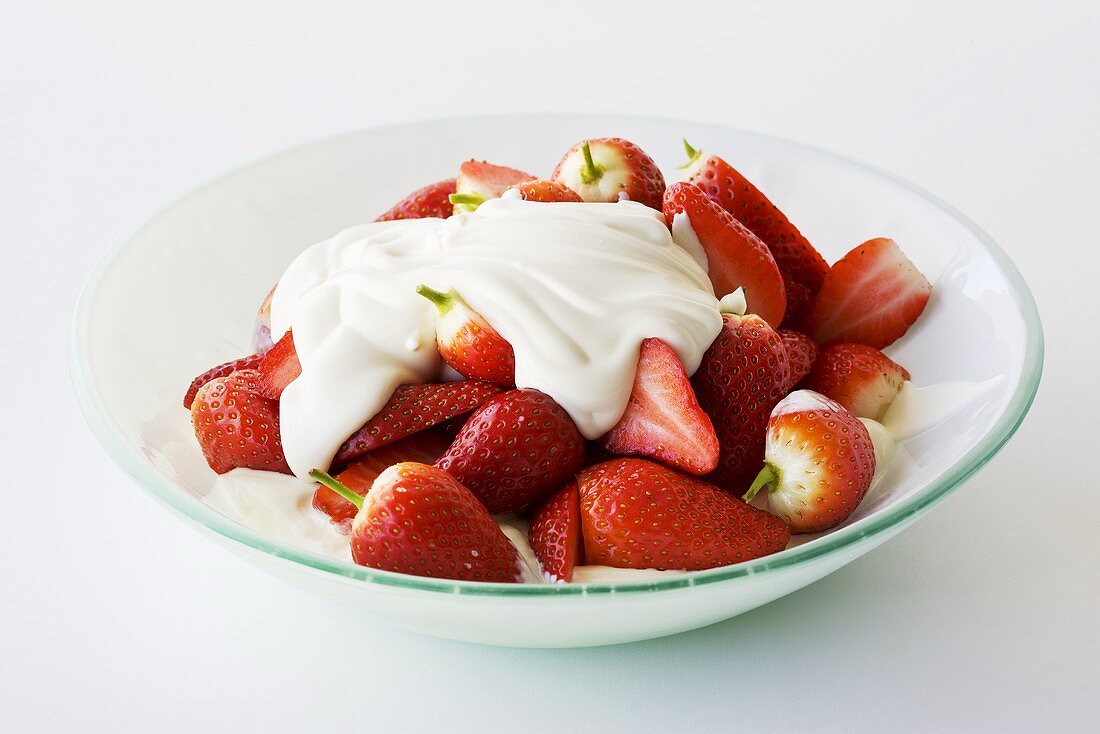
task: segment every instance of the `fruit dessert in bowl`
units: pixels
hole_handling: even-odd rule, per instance
[[[993,454],[1022,418],[1039,373],[1039,331],[1030,300],[1004,256],[954,214],[891,179],[799,146],[704,126],[682,126],[715,154],[684,144],[675,167],[669,122],[550,116],[531,128],[567,145],[553,157],[546,141],[495,137],[509,117],[376,130],[328,141],[244,169],[188,196],[143,227],[106,261],[83,296],[74,326],[74,369],[89,418],[125,466],[165,502],[262,567],[361,606],[389,622],[448,636],[509,645],[599,644],[671,633],[734,615],[818,578],[895,534]],[[393,164],[391,145],[448,130],[420,167],[429,183],[386,209],[402,190],[366,176],[366,162]],[[127,342],[164,329],[174,329],[153,354],[151,372],[126,385],[106,376],[92,334]],[[1016,315],[993,331],[993,360],[968,343],[975,324],[957,321],[1008,308]],[[777,205],[764,189],[791,174],[803,194]],[[222,356],[180,378],[178,364],[213,345]],[[203,292],[184,296],[172,267],[204,264],[203,277],[181,276]],[[164,310],[132,309],[156,282]],[[174,409],[162,403],[169,373],[178,378]],[[621,137],[596,137],[592,129],[621,131]]]

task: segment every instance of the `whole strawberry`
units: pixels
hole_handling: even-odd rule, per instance
[[[404,462],[389,467],[376,478],[366,496],[362,497],[325,473],[315,469],[311,476],[360,508],[352,522],[350,543],[353,560],[360,565],[412,575],[470,581],[513,582],[519,581],[520,569],[518,552],[486,510],[468,490],[447,473],[429,465],[413,462]]]
[[[799,390],[784,398],[774,409],[768,423],[766,444],[765,465],[745,495],[745,501],[751,501],[764,486],[769,487],[767,498],[770,511],[784,520],[794,533],[811,533],[826,530],[842,522],[852,514],[870,486],[876,467],[874,447],[866,426],[837,402],[810,390]]]
[[[584,439],[564,409],[542,392],[532,389],[518,389],[505,392],[489,400],[471,415],[444,456],[435,463],[471,490],[491,512],[521,511],[538,502],[570,480],[583,464],[586,445]]]
[[[700,405],[712,420],[720,446],[718,466],[707,478],[723,489],[740,494],[758,470],[764,453],[764,433],[771,410],[786,393],[790,384],[790,367],[787,352],[779,335],[762,319],[754,315],[724,314],[722,330],[705,354],[691,381]]]
[[[435,305],[438,311],[436,326],[436,341],[439,352],[445,362],[463,376],[469,379],[485,380],[507,386],[514,385],[515,359],[512,346],[479,314],[472,310],[454,290],[444,293],[421,284],[416,291]]]
[[[445,218],[451,215],[453,211],[453,206],[449,199],[450,195],[456,192],[456,179],[447,179],[421,188],[408,195],[389,210],[378,217],[375,221],[384,221],[438,217]]]
[[[665,187],[664,178],[653,159],[634,143],[620,138],[601,138],[583,141],[572,147],[558,163],[551,178],[575,192],[586,202],[615,202],[624,197],[660,211]]]
[[[290,473],[281,444],[278,403],[262,395],[258,383],[259,373],[254,370],[241,370],[211,380],[199,389],[191,406],[192,422],[196,437],[209,466],[219,475],[239,467]]]
[[[529,542],[546,576],[553,580],[568,582],[572,580],[574,567],[583,563],[583,548],[581,529],[578,486],[574,480],[550,496],[532,516],[529,534]]]
[[[790,531],[779,519],[746,503],[706,482],[643,459],[620,458],[584,469],[578,477],[580,512],[586,563],[624,568],[701,570],[750,560],[783,550],[790,540]]]
[[[787,329],[779,329],[777,332],[781,339],[787,352],[790,364],[790,375],[788,391],[800,382],[811,370],[817,357],[817,346],[810,337],[803,333]]]
[[[910,376],[908,371],[875,348],[860,344],[838,344],[827,348],[819,355],[805,383],[806,388],[820,393],[836,401],[858,417],[881,420]]]

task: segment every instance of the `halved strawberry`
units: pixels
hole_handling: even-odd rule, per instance
[[[363,455],[352,462],[335,477],[362,497],[370,488],[375,478],[391,465],[405,461],[413,461],[430,464],[437,460],[446,450],[450,442],[449,438],[438,429],[430,429],[412,435],[398,441],[381,446]],[[349,534],[351,522],[358,510],[356,506],[326,486],[320,484],[314,493],[312,504],[314,508],[328,515],[336,529],[343,534]]]
[[[583,469],[577,478],[585,563],[623,568],[699,570],[746,561],[783,550],[790,540],[790,531],[779,519],[746,503],[706,482],[643,459],[621,458]]]
[[[190,409],[200,388],[215,378],[224,377],[236,371],[255,369],[259,364],[263,355],[259,354],[249,356],[229,361],[211,368],[193,379],[188,388],[183,399],[184,407]]]
[[[498,198],[509,188],[517,184],[538,178],[521,170],[470,159],[461,164],[454,194],[449,197],[454,213],[474,210],[487,199]]]
[[[460,381],[434,384],[403,385],[397,388],[386,405],[342,445],[333,460],[333,465],[340,465],[385,445],[440,424],[454,417],[469,413],[502,391],[500,387],[484,381]]]
[[[353,560],[360,565],[412,575],[460,580],[498,582],[519,582],[521,560],[515,547],[472,493],[447,473],[430,465],[414,462],[403,462],[390,467],[375,479],[364,499],[322,471],[314,470],[310,475],[353,503],[362,505],[353,521],[350,543]]]
[[[784,328],[777,331],[787,352],[790,364],[790,374],[788,391],[796,385],[811,371],[817,358],[817,346],[810,337],[803,333]]]
[[[814,364],[805,384],[806,388],[820,393],[842,405],[858,417],[881,420],[909,377],[909,372],[877,349],[861,344],[837,344],[823,350]]]
[[[436,338],[438,351],[446,363],[466,378],[486,380],[507,386],[514,385],[515,361],[513,347],[477,313],[471,309],[454,289],[444,294],[421,284],[416,291],[435,305],[439,315],[436,324]]]
[[[413,219],[435,217],[445,218],[453,214],[453,206],[449,198],[456,190],[456,179],[452,178],[425,186],[411,193],[375,220],[379,222],[406,219]]]
[[[874,446],[866,426],[837,402],[810,390],[800,390],[790,394],[775,407],[768,422],[765,465],[744,497],[749,502],[765,486],[770,487],[767,495],[770,511],[785,521],[795,533],[819,532],[831,528],[848,518],[861,501],[872,481],[876,464]]]
[[[548,499],[533,515],[529,535],[529,542],[545,574],[554,580],[568,582],[572,580],[574,566],[583,564],[583,548],[578,487],[576,481],[571,481]]]
[[[209,466],[219,475],[238,467],[290,473],[281,445],[278,404],[261,393],[258,386],[259,372],[247,369],[213,379],[199,389],[191,406],[191,417],[196,437]]]
[[[749,312],[757,314],[776,329],[783,318],[786,306],[785,287],[778,268],[766,245],[756,236],[710,198],[697,186],[687,183],[675,183],[667,189],[664,196],[663,212],[675,240],[696,238],[706,255],[708,273],[716,296],[721,297],[740,287],[744,288]]]
[[[622,418],[600,441],[613,454],[648,456],[689,473],[699,475],[712,471],[718,463],[719,443],[711,420],[699,405],[688,377],[675,351],[660,339],[648,338],[643,341],[630,399]]]
[[[923,311],[930,297],[932,286],[892,239],[878,238],[868,241],[853,249],[834,265],[818,295],[811,321],[811,334],[817,343],[825,346],[838,343],[859,343],[881,349],[891,344],[903,335]]]
[[[579,203],[583,201],[580,196],[565,186],[552,180],[540,179],[519,184],[515,186],[522,200],[550,203]]]
[[[717,156],[707,156],[695,149],[685,140],[684,145],[689,157],[684,180],[699,187],[735,218],[760,238],[770,250],[781,274],[806,288],[811,296],[816,294],[824,282],[829,267],[825,260],[788,219],[765,195],[728,163]],[[792,319],[800,312],[788,301],[788,307]]]
[[[660,211],[665,185],[664,178],[653,159],[634,143],[620,138],[600,138],[583,141],[570,148],[558,163],[551,179],[573,190],[586,202],[615,202],[624,197]]]
[[[262,394],[271,399],[278,400],[286,386],[301,375],[301,365],[297,355],[291,331],[287,331],[273,347],[265,353],[257,368],[260,374],[259,385]]]

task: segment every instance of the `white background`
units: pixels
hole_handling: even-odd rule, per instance
[[[0,529],[0,731],[21,731],[618,731],[671,730],[1080,731],[1100,728],[1100,620],[1096,400],[1100,179],[1100,13],[1084,4],[915,3],[905,12],[878,2],[787,4],[449,2],[435,7],[400,1],[381,9],[354,2],[17,3],[7,0],[0,11],[0,452],[5,472]],[[96,258],[132,221],[179,190],[252,158],[327,134],[379,123],[479,112],[543,110],[628,112],[699,119],[790,137],[880,165],[931,190],[969,214],[1005,247],[1034,289],[1048,334],[1045,380],[1029,420],[996,461],[923,521],[879,550],[807,589],[723,624],[677,637],[613,648],[558,651],[494,650],[391,630],[267,578],[186,528],[126,480],[99,448],[77,411],[65,367],[65,329],[79,285]]]

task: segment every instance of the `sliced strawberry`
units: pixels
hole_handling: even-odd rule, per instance
[[[817,357],[817,347],[813,340],[806,334],[788,329],[779,329],[777,333],[780,337],[786,350],[790,365],[790,374],[788,391],[798,384],[811,370]]]
[[[660,339],[650,338],[643,341],[632,390],[625,414],[602,440],[603,445],[614,454],[647,456],[692,474],[702,475],[712,471],[717,464],[719,453],[718,439],[710,419],[699,405],[688,377],[675,351]]]
[[[698,186],[735,218],[760,238],[769,248],[781,273],[791,280],[804,286],[813,297],[821,287],[829,268],[825,260],[778,208],[749,181],[725,161],[715,155],[707,156],[683,141],[689,157],[684,180]],[[788,309],[794,318],[799,312],[794,304],[788,303]]]
[[[665,191],[663,212],[675,239],[695,237],[706,254],[709,275],[716,296],[721,297],[743,286],[748,304],[748,312],[756,314],[776,328],[783,319],[786,306],[786,296],[783,280],[773,258],[766,245],[755,235],[713,201],[696,185],[676,182]]]
[[[620,138],[601,138],[582,141],[567,151],[554,170],[552,179],[574,191],[586,202],[615,202],[624,197],[660,211],[665,185],[663,175],[651,157],[635,144]]]
[[[517,169],[492,164],[472,159],[461,164],[454,194],[450,198],[454,213],[475,210],[479,204],[486,200],[500,197],[509,187],[538,178]]]
[[[364,499],[338,481],[320,471],[311,472],[311,476],[361,507],[352,524],[350,544],[353,560],[358,564],[383,570],[420,576],[485,582],[519,582],[521,560],[515,547],[472,493],[444,471],[424,463],[404,462],[389,467],[376,478]]]
[[[404,385],[397,388],[386,405],[342,445],[332,463],[342,465],[368,452],[390,443],[440,424],[450,419],[470,412],[501,392],[501,387],[482,381],[462,381],[433,384]]]
[[[533,389],[515,389],[493,397],[473,413],[443,457],[435,464],[452,475],[473,492],[491,512],[522,511],[540,501],[572,478],[584,461],[585,441],[566,411],[545,394]]]
[[[785,328],[805,332],[812,313],[815,297],[806,286],[792,279],[784,273],[783,277],[786,296],[786,308],[782,324]]]
[[[261,393],[258,386],[259,372],[247,369],[213,379],[199,389],[191,407],[192,424],[200,447],[210,467],[219,475],[238,467],[290,473],[281,445],[278,404]]]
[[[485,380],[507,386],[514,385],[515,361],[513,349],[509,343],[478,314],[470,308],[454,289],[444,294],[421,284],[416,291],[436,306],[439,315],[436,324],[437,348],[445,362],[466,378]]]
[[[533,515],[529,535],[529,542],[545,574],[555,581],[571,582],[574,567],[583,563],[583,553],[578,486],[575,481],[571,481],[548,499]]]
[[[779,519],[746,503],[706,482],[643,459],[621,458],[584,469],[578,476],[581,521],[585,563],[623,568],[671,570],[701,570],[746,561],[783,550],[789,541],[790,532]]]
[[[523,200],[550,203],[579,203],[583,201],[580,196],[560,183],[550,180],[540,179],[523,183],[513,187],[519,191],[519,195]]]
[[[876,238],[857,246],[833,266],[818,295],[811,321],[811,334],[820,345],[827,345],[844,342],[865,344],[881,350],[903,336],[923,311],[930,297],[932,286],[901,250],[892,239]]]
[[[301,366],[296,351],[291,331],[287,331],[273,347],[264,355],[257,368],[260,374],[259,384],[262,394],[271,399],[278,400],[286,386],[301,375]]]
[[[200,388],[215,378],[225,377],[234,372],[241,370],[252,370],[258,366],[262,358],[261,354],[255,354],[250,356],[232,360],[214,367],[194,378],[190,384],[183,400],[184,407],[190,409]]]
[[[765,465],[744,497],[750,502],[761,488],[768,487],[768,507],[797,533],[819,532],[831,528],[847,519],[856,508],[870,486],[876,467],[874,447],[866,426],[838,403],[810,390],[800,390],[790,394],[775,407],[768,422]]]
[[[805,384],[806,388],[816,391],[837,402],[858,417],[881,420],[909,377],[908,371],[875,348],[860,344],[837,344],[823,350],[816,360]]]
[[[359,495],[364,496],[370,488],[375,478],[391,465],[406,461],[413,461],[430,464],[438,459],[446,450],[451,441],[438,428],[417,433],[395,442],[387,444],[365,454],[350,463],[336,478]],[[344,534],[350,533],[351,522],[358,510],[356,506],[326,486],[319,485],[314,494],[312,504],[314,508],[328,515],[338,531]]]
[[[435,217],[445,218],[453,214],[453,206],[448,197],[456,192],[456,179],[453,178],[431,184],[414,191],[377,218],[375,221],[386,221]]]

